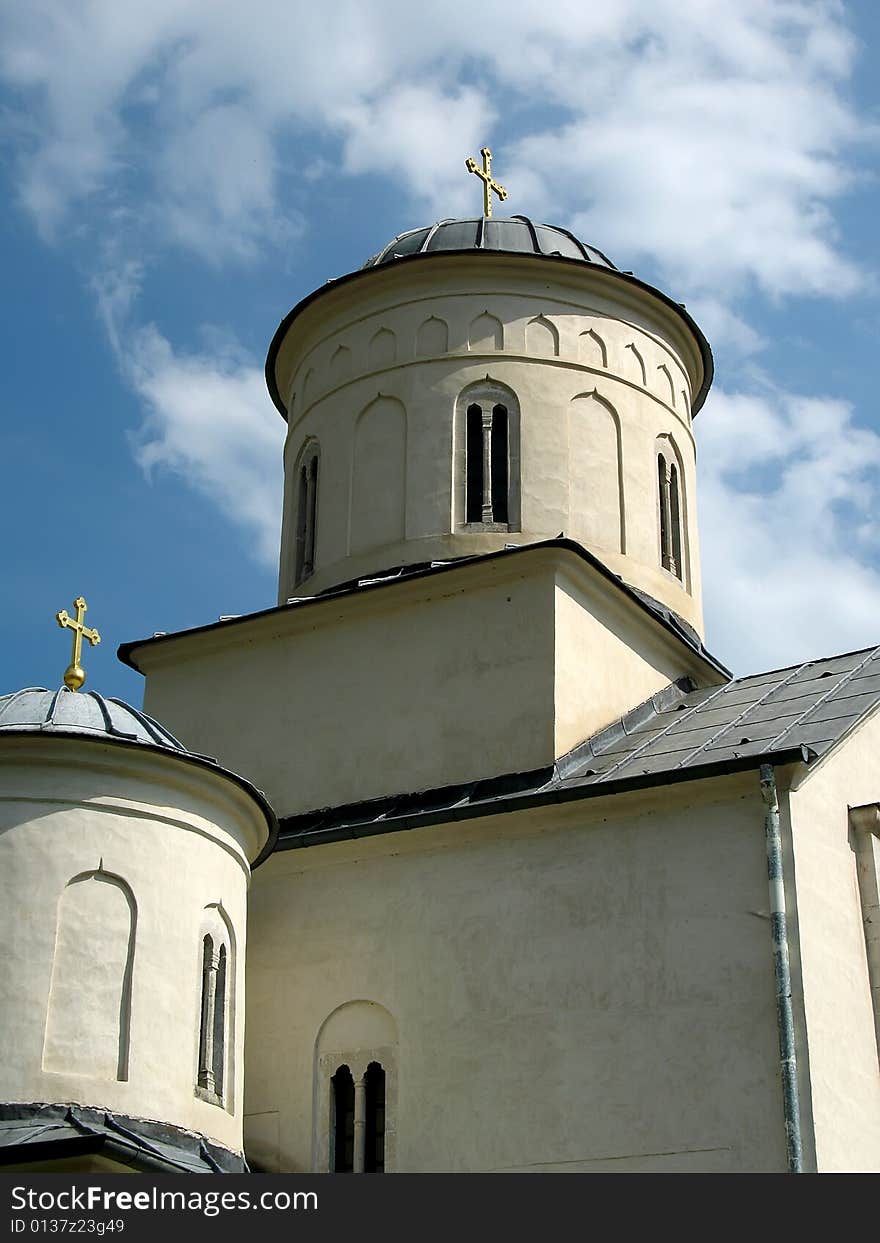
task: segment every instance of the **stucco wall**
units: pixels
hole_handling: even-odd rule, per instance
[[[240,788],[218,774],[147,751],[81,740],[5,736],[0,741],[0,997],[0,1101],[77,1103],[185,1127],[240,1151],[244,1022],[244,970],[248,861],[265,841],[266,827],[258,808]],[[230,995],[236,1048],[228,1050],[225,1108],[196,1098],[201,972],[201,928],[219,906],[231,930],[236,962]]]
[[[847,808],[880,801],[880,770],[876,761],[880,744],[880,718],[876,714],[859,727],[791,792],[790,801],[800,954],[818,1168],[822,1171],[880,1171],[880,1074],[854,851]]]
[[[274,613],[218,628],[206,634],[173,637],[137,650],[136,659],[147,675],[145,707],[194,750],[211,755],[263,788],[279,815],[543,767],[685,672],[706,685],[719,675],[570,550],[538,549],[515,556]]]
[[[486,381],[509,390],[519,408],[521,475],[515,538],[523,543],[565,533],[592,550],[624,577],[664,601],[699,629],[702,625],[696,515],[695,453],[689,403],[703,376],[695,343],[681,321],[658,299],[587,265],[562,265],[491,253],[474,263],[446,255],[442,262],[376,269],[365,278],[325,292],[296,319],[279,354],[276,372],[290,411],[285,456],[285,497],[279,601],[396,564],[498,549],[511,534],[465,531],[455,498],[464,464],[461,418],[455,415],[462,391]],[[682,473],[685,566],[681,581],[660,566],[656,451],[661,442]],[[306,445],[320,444],[315,574],[297,586],[293,580],[299,461]],[[361,502],[367,493],[384,506],[381,516]]]
[[[254,877],[250,919],[246,1108],[262,1162],[295,1172],[312,1168],[327,1124],[317,1044],[325,1020],[349,1001],[375,1002],[392,1016],[397,1035],[395,1130],[397,1168],[404,1171],[543,1170],[783,1170],[785,1157],[770,939],[767,920],[762,804],[755,775],[587,803],[276,854]]]

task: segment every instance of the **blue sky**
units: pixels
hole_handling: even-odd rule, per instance
[[[581,3],[443,3],[420,14],[401,0],[341,0],[330,7],[280,0],[154,0],[140,7],[104,0],[34,0],[0,10],[0,130],[6,210],[0,223],[4,281],[0,377],[5,598],[0,648],[0,691],[59,683],[70,652],[53,616],[83,592],[104,643],[88,655],[89,686],[140,703],[141,679],[115,660],[117,643],[274,604],[283,426],[262,384],[264,354],[277,323],[295,302],[326,279],[355,268],[400,230],[478,208],[480,194],[463,161],[488,142],[510,209],[572,228],[619,264],[685,302],[707,332],[716,354],[716,386],[696,424],[707,644],[739,674],[880,642],[880,371],[877,239],[880,106],[876,69],[880,5],[765,0],[619,0],[602,14]]]

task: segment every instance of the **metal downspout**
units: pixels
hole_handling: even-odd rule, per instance
[[[774,769],[770,763],[760,765],[761,794],[765,805],[765,834],[769,889],[771,932],[773,946],[777,1017],[788,1168],[790,1173],[803,1173],[801,1128],[791,982],[783,876],[779,808]]]

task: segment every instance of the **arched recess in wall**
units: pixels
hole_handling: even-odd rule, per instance
[[[315,1128],[313,1138],[313,1167],[316,1172],[379,1172],[396,1170],[396,1141],[399,1038],[397,1024],[392,1014],[378,1002],[359,999],[340,1004],[322,1023],[315,1040]]]
[[[624,375],[643,387],[647,387],[647,374],[644,359],[641,353],[634,343],[628,343],[624,348]]]
[[[368,354],[370,370],[374,370],[393,365],[396,360],[397,344],[395,334],[389,329],[383,327],[376,332],[370,341]]]
[[[626,539],[621,427],[618,413],[609,401],[594,390],[575,396],[569,406],[569,522],[572,535],[580,541],[616,552],[626,553]]]
[[[340,344],[331,356],[330,365],[330,376],[331,384],[340,384],[350,377],[352,370],[352,361],[351,350],[344,345]]]
[[[197,982],[196,989],[198,1022],[195,1049],[196,1064],[193,1079],[196,1095],[234,1113],[235,1082],[237,945],[234,928],[221,902],[208,904],[202,911],[197,949]]]
[[[468,349],[473,352],[488,352],[503,349],[503,327],[501,321],[494,316],[485,311],[471,322],[468,333]]]
[[[660,391],[663,400],[668,402],[674,409],[676,405],[676,401],[673,378],[666,364],[660,363],[657,368]]]
[[[453,520],[455,528],[462,527],[517,531],[521,529],[521,418],[519,402],[512,389],[487,375],[485,379],[469,384],[457,397],[454,417],[453,460],[454,477]],[[491,498],[485,495],[485,484],[490,484]],[[484,507],[483,500],[490,500],[490,505]]]
[[[607,349],[604,339],[596,330],[591,328],[579,334],[579,362],[588,366],[595,367],[607,368]]]
[[[661,566],[677,577],[688,592],[692,590],[689,541],[689,498],[686,484],[683,458],[672,434],[664,433],[656,440],[653,468],[656,481],[657,541],[657,555]]]
[[[353,441],[349,522],[349,551],[354,553],[405,539],[406,471],[406,410],[402,403],[394,398],[380,395],[358,415]]]
[[[427,357],[434,357],[448,353],[448,326],[444,319],[434,316],[429,316],[421,325],[417,333],[416,352],[418,356]]]
[[[554,324],[544,316],[540,315],[532,319],[526,326],[526,352],[530,355],[541,357],[555,357],[559,355],[559,334]]]
[[[42,1061],[43,1070],[120,1081],[128,1079],[132,982],[138,909],[130,886],[120,877],[100,868],[73,876],[62,893],[59,904]]]

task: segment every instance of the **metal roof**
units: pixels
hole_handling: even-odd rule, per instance
[[[0,1104],[0,1165],[27,1164],[97,1154],[137,1170],[153,1173],[181,1173],[204,1174],[249,1172],[242,1157],[196,1134],[183,1131],[170,1125],[117,1116],[107,1111],[75,1105]]]
[[[41,730],[56,733],[88,734],[161,747],[180,753],[188,752],[183,744],[154,719],[116,698],[106,698],[94,691],[74,692],[64,686],[54,691],[43,688],[26,688],[0,697],[0,732]]]
[[[398,235],[380,251],[365,262],[363,268],[380,266],[411,255],[436,251],[459,251],[471,249],[540,255],[573,259],[617,270],[616,265],[600,250],[580,241],[573,233],[559,226],[535,223],[523,214],[508,218],[486,217],[448,218],[429,226],[407,231]]]
[[[696,689],[687,678],[669,686],[564,756],[552,767],[439,789],[398,795],[335,808],[327,808],[282,819],[277,849],[286,849],[489,815],[522,808],[617,793],[757,767],[761,763],[816,762],[880,703],[880,646],[731,680],[720,686]]]

